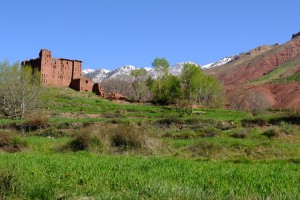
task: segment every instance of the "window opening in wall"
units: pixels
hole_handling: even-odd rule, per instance
[[[86,80],[86,83],[88,83],[88,80]]]

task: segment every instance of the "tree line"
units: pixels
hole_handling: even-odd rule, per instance
[[[221,85],[213,76],[205,74],[198,65],[189,63],[184,64],[181,74],[178,77],[170,73],[170,66],[168,61],[164,58],[157,58],[153,61],[152,65],[156,71],[157,77],[148,76],[145,69],[132,70],[131,75],[135,78],[132,83],[133,91],[133,96],[135,100],[140,101],[145,96],[154,103],[163,105],[176,104],[185,107],[191,107],[195,104],[207,107],[218,107],[223,105],[223,93]]]

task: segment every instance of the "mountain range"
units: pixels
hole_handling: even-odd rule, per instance
[[[274,108],[300,108],[300,33],[294,34],[290,40],[284,44],[262,45],[243,53],[236,55],[225,57],[213,63],[201,66],[205,73],[211,74],[217,78],[223,85],[226,96],[230,97],[236,89],[240,89],[259,92],[267,100],[269,105]],[[87,69],[83,70],[83,75],[91,79],[95,82],[100,82],[108,79],[115,78],[127,80],[131,78],[130,74],[132,70],[138,69],[138,67],[127,65],[114,70],[96,69],[98,70]],[[171,67],[169,72],[175,75],[179,75],[185,63],[197,64],[192,62],[181,62]],[[145,69],[149,75],[155,77],[159,74],[152,68],[146,67]]]
[[[88,78],[90,78],[95,82],[100,82],[104,80],[115,78],[121,79],[123,80],[127,80],[131,78],[130,74],[132,70],[140,69],[140,68],[130,65],[125,65],[111,71],[110,70],[102,69],[92,70],[94,69],[86,69],[82,70],[83,75]],[[170,73],[175,75],[179,75],[181,72],[184,64],[188,63],[198,65],[197,63],[191,62],[183,62],[176,64],[170,68]],[[153,77],[157,77],[158,75],[154,68],[146,67],[142,68],[145,69],[149,75]]]

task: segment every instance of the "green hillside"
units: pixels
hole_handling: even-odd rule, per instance
[[[184,109],[173,106],[157,106],[149,104],[131,104],[127,102],[112,102],[101,98],[91,93],[82,93],[63,88],[47,88],[44,98],[48,101],[43,104],[40,113],[28,116],[23,120],[0,119],[0,199],[296,199],[300,194],[300,144],[299,117],[298,113],[278,112],[271,112],[255,117],[246,112],[227,110],[196,108],[192,115],[184,114]]]

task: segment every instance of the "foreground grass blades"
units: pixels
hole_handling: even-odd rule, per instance
[[[255,199],[259,198],[282,199],[295,199],[300,196],[300,169],[299,164],[284,162],[267,162],[251,164],[235,164],[231,162],[200,162],[173,158],[153,157],[119,156],[99,156],[83,152],[77,153],[44,155],[40,154],[1,154],[0,159],[1,167],[8,166],[13,166],[13,172],[0,171],[2,197],[31,199],[52,199],[65,198],[78,199],[84,197],[93,197],[97,199],[125,198],[132,199],[148,198],[153,199]],[[11,174],[11,191],[3,192],[7,180],[7,174]]]

